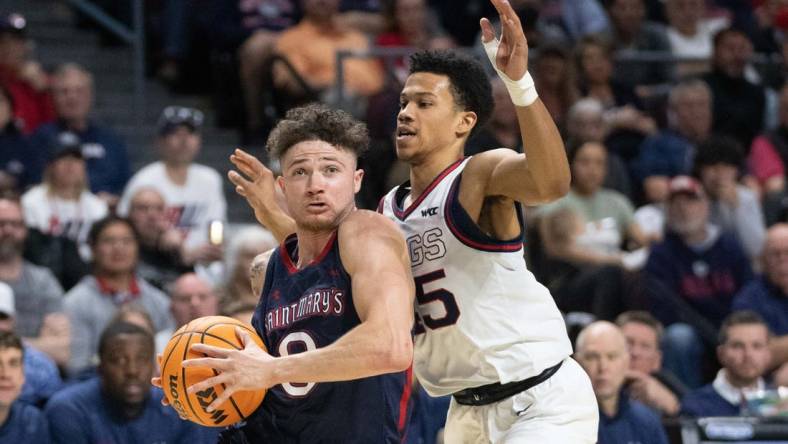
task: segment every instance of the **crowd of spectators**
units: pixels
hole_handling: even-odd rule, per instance
[[[372,140],[359,206],[373,209],[387,188],[407,178],[407,169],[395,159],[392,134],[410,51],[453,48],[481,55],[479,17],[498,18],[489,0],[160,0],[146,3],[151,72],[172,88],[210,75],[203,92],[213,94],[216,122],[207,122],[203,110],[171,105],[162,110],[149,147],[128,147],[122,137],[94,116],[94,74],[74,62],[55,67],[35,58],[24,16],[0,10],[0,380],[13,388],[0,396],[0,441],[49,420],[53,442],[98,441],[158,428],[171,434],[156,439],[212,440],[211,433],[184,424],[157,403],[162,394],[149,386],[155,354],[175,328],[197,317],[221,313],[248,321],[259,297],[249,283],[249,269],[254,256],[275,246],[274,238],[262,228],[220,231],[229,225],[221,171],[195,163],[207,124],[233,125],[252,144],[265,140],[270,124],[290,106],[316,99],[346,108],[368,124]],[[540,96],[564,136],[573,183],[568,196],[544,207],[525,209],[529,267],[551,291],[570,325],[577,321],[576,357],[590,375],[600,405],[600,442],[667,442],[659,418],[741,414],[743,400],[788,380],[788,3],[777,0],[509,0],[521,19],[529,43],[530,69]],[[496,104],[491,120],[466,146],[468,156],[499,145],[522,151],[515,114],[502,82],[491,76]],[[430,399],[416,386],[411,443],[434,443],[447,401]],[[129,149],[156,150],[159,160],[132,172],[127,153]],[[124,1],[97,0],[124,21]],[[342,62],[343,82],[338,84],[336,50],[354,52]],[[118,362],[136,362],[133,372],[122,372]],[[47,436],[24,435],[34,442],[50,442]]]

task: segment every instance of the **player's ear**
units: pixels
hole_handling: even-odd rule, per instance
[[[280,190],[284,193],[285,189],[285,182],[284,177],[280,175],[281,176],[277,176],[276,181],[277,184]]]
[[[456,128],[457,135],[461,137],[469,134],[477,122],[478,118],[475,112],[469,111],[465,111],[461,113],[459,122]]]
[[[357,169],[354,173],[354,194],[359,192],[361,187],[362,181],[364,174],[364,170],[362,169]]]

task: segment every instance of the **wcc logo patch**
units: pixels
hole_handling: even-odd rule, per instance
[[[422,217],[428,217],[437,215],[437,213],[438,207],[432,207],[425,209],[421,210],[421,213]]]

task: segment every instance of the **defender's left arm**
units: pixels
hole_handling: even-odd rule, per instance
[[[480,172],[487,196],[505,196],[529,205],[543,204],[561,197],[568,191],[570,182],[570,171],[563,143],[557,127],[543,103],[538,98],[533,81],[528,71],[528,45],[519,18],[508,2],[504,0],[491,0],[498,11],[502,28],[501,39],[496,38],[493,28],[488,19],[481,19],[482,37],[486,52],[498,74],[504,82],[515,105],[525,154],[514,153],[509,150],[492,150],[476,156],[472,169]]]

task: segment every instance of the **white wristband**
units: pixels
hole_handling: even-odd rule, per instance
[[[497,73],[504,83],[509,93],[512,102],[517,106],[525,107],[534,103],[538,97],[532,76],[527,71],[523,77],[517,80],[512,80],[504,73],[497,68],[496,59],[499,43],[498,38],[494,38],[488,42],[483,42],[484,49],[489,59]]]

